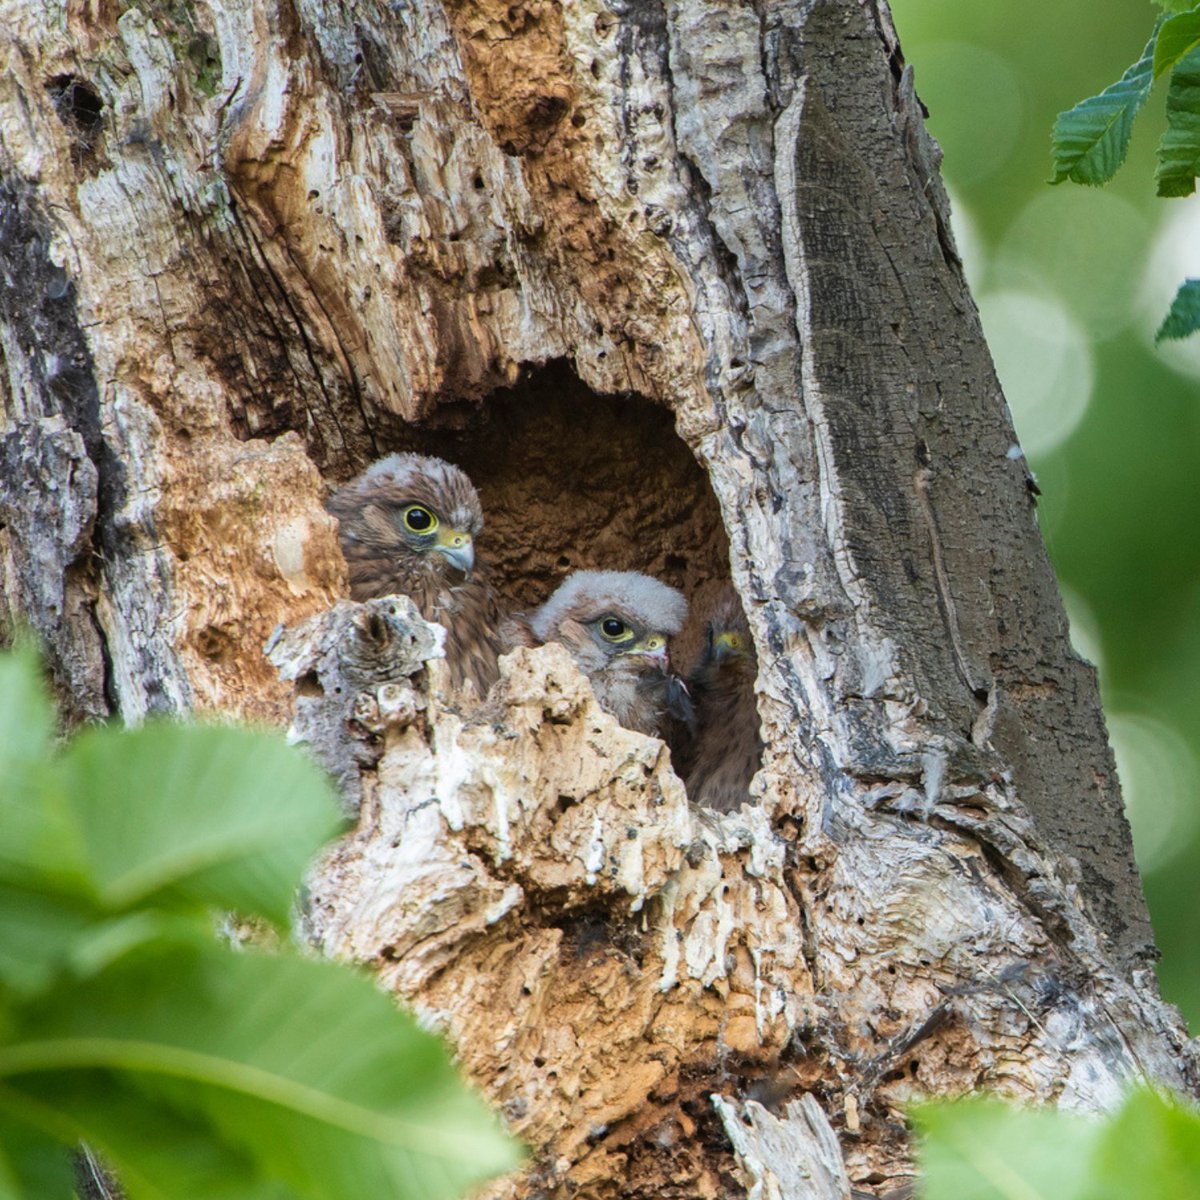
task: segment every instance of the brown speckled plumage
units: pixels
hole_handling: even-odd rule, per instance
[[[657,580],[637,572],[579,571],[568,577],[549,600],[531,616],[526,624],[536,645],[554,640],[564,645],[589,679],[600,705],[627,728],[661,737],[670,702],[665,639],[679,632],[686,616],[686,601],[680,593]],[[598,633],[598,623],[610,616],[618,617],[633,630],[632,644],[639,645],[648,637],[660,635],[664,649],[655,655],[608,645]]]
[[[681,753],[673,753],[692,802],[724,813],[734,810],[748,799],[748,787],[761,762],[760,722],[754,695],[757,662],[749,627],[736,594],[730,589],[718,598],[709,621],[705,645],[687,677],[695,713],[694,729]],[[722,634],[736,634],[741,648],[732,648],[718,641]]]
[[[502,649],[500,630],[502,615],[484,565],[477,562],[466,572],[457,567],[444,555],[404,529],[402,511],[414,504],[423,505],[436,516],[442,527],[459,530],[473,540],[483,528],[483,513],[475,490],[464,472],[440,459],[412,454],[396,454],[380,460],[330,496],[327,508],[339,520],[342,551],[348,563],[352,598],[359,601],[396,593],[409,595],[425,619],[443,624],[447,632],[445,650],[452,682],[458,688],[469,682],[481,699],[498,676],[497,659]]]

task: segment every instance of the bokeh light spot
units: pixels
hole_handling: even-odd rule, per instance
[[[946,186],[950,207],[950,224],[956,248],[963,264],[964,275],[972,292],[977,294],[984,282],[988,267],[987,253],[973,214],[957,190]]]
[[[1153,238],[1152,246],[1138,297],[1138,329],[1146,345],[1152,347],[1154,336],[1166,315],[1180,285],[1189,277],[1200,277],[1200,206],[1187,204],[1164,206],[1164,216]],[[1161,342],[1156,352],[1167,366],[1188,378],[1200,378],[1200,334],[1193,334],[1186,339]]]
[[[1084,415],[1092,392],[1094,373],[1091,349],[1082,328],[1065,306],[1054,298],[1027,291],[1005,290],[982,295],[978,300],[983,326],[1022,446],[1030,458],[1053,450],[1070,435]]]
[[[1069,624],[1070,640],[1077,653],[1102,671],[1103,653],[1100,625],[1090,606],[1080,593],[1064,584],[1059,585]]]
[[[1197,764],[1186,741],[1166,723],[1143,713],[1117,712],[1108,715],[1108,725],[1129,821],[1132,827],[1136,856],[1143,874],[1160,868],[1178,853],[1191,853],[1191,840],[1197,832]]]
[[[1111,193],[1080,187],[1055,189],[1048,188],[1025,205],[1010,224],[995,254],[993,281],[997,287],[1020,286],[1033,278],[1046,281],[1070,303],[1092,337],[1104,339],[1115,335],[1130,324],[1136,314],[1129,282],[1140,273],[1149,223],[1130,203]]]
[[[915,77],[916,89],[929,110],[929,125],[944,152],[944,173],[960,187],[975,184],[1001,170],[1022,136],[1026,104],[1023,84],[1005,58],[981,45],[962,42],[939,42],[923,45]]]

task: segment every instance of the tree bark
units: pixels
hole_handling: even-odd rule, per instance
[[[1100,1110],[1136,1077],[1195,1091],[1198,1067],[1177,1014],[1157,998],[1153,945],[1091,667],[1075,655],[1037,526],[1034,494],[956,256],[933,146],[883,1],[403,0],[186,0],[179,4],[0,0],[0,352],[0,586],[10,620],[34,626],[72,718],[213,710],[295,726],[343,781],[360,821],[312,876],[308,932],[327,952],[362,962],[452,1038],[464,1067],[531,1147],[531,1166],[493,1195],[620,1197],[881,1193],[912,1174],[901,1106],[914,1096],[990,1088],[1023,1099]],[[697,646],[706,606],[729,579],[742,597],[758,648],[764,759],[748,807],[724,817],[692,809],[661,742],[617,727],[558,647],[516,651],[483,710],[464,709],[447,690],[432,638],[417,661],[390,657],[352,604],[325,495],[379,454],[409,447],[458,461],[481,489],[497,586],[514,608],[539,602],[574,567],[637,568],[684,589],[693,605],[680,656]],[[390,619],[429,633],[402,607]]]

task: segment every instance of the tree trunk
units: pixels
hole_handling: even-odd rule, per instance
[[[531,1167],[494,1196],[846,1195],[847,1182],[880,1194],[912,1173],[901,1106],[913,1096],[989,1088],[1027,1100],[1103,1109],[1137,1076],[1194,1091],[1197,1065],[1177,1015],[1156,996],[1153,946],[1091,668],[1074,653],[1036,522],[1035,499],[952,242],[936,159],[883,0],[749,1],[183,0],[179,3],[0,0],[5,59],[0,85],[1,588],[10,617],[35,627],[73,718],[207,710],[297,726],[360,802],[358,826],[313,874],[308,932],[329,953],[361,961],[452,1038],[465,1068],[531,1148]],[[410,447],[458,461],[481,489],[497,585],[512,608],[537,603],[574,567],[640,568],[684,589],[693,607],[680,658],[696,647],[708,602],[731,578],[757,640],[764,757],[751,804],[726,817],[691,808],[662,743],[616,726],[559,647],[515,652],[484,711],[459,706],[440,666],[346,658],[365,626],[351,605],[326,493],[381,453]]]

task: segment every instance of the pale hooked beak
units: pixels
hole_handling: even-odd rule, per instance
[[[665,638],[660,635],[650,635],[631,650],[640,657],[647,659],[666,670],[669,665],[669,656]]]
[[[439,537],[434,549],[441,554],[456,568],[466,574],[472,570],[475,558],[472,538],[469,533],[448,529]]]

